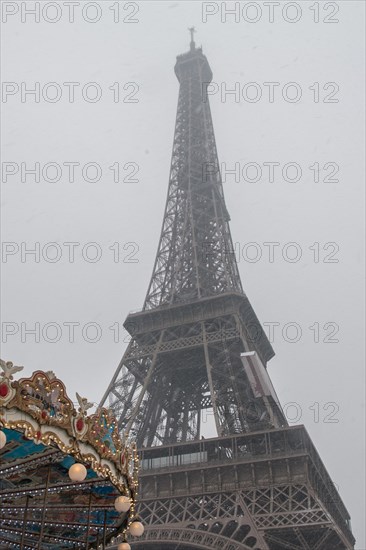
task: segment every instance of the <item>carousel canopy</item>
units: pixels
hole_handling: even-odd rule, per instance
[[[87,411],[93,405],[77,394],[78,408],[67,396],[64,384],[51,372],[35,371],[31,377],[13,381],[13,375],[22,368],[1,361],[0,388],[0,491],[1,506],[0,549],[8,548],[49,550],[82,548],[87,549],[105,547],[114,536],[123,541],[135,516],[135,498],[137,489],[138,459],[135,447],[120,438],[116,421],[108,410],[101,408],[88,417]]]

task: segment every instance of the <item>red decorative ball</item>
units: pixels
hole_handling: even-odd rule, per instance
[[[7,396],[9,392],[9,388],[8,388],[7,384],[3,383],[1,384],[0,385],[0,397],[5,397]]]
[[[84,422],[82,418],[79,418],[76,422],[76,427],[77,431],[81,432],[83,430],[84,426]]]

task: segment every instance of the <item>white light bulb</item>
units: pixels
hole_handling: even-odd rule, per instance
[[[144,527],[142,523],[138,521],[134,521],[130,524],[129,529],[129,530],[132,536],[134,536],[138,537],[142,535],[144,531]]]
[[[130,499],[126,496],[120,496],[115,499],[115,509],[119,512],[126,512],[130,509],[131,503]]]
[[[6,434],[2,431],[0,431],[0,449],[1,449],[5,446],[7,441]]]
[[[79,463],[74,463],[69,469],[69,476],[72,481],[77,481],[79,482],[84,481],[87,475],[87,471],[84,465]]]

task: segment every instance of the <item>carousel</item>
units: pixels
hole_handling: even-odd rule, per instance
[[[35,371],[31,377],[14,380],[14,374],[24,369],[0,360],[0,549],[43,550],[76,549],[99,550],[111,546],[120,550],[129,550],[131,539],[142,535],[144,529],[135,511],[138,485],[138,458],[135,445],[120,437],[116,421],[107,409],[101,408],[89,416],[87,412],[93,405],[78,394],[76,408],[67,394],[64,384],[51,372]]]

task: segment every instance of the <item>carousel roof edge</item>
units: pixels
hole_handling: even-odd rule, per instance
[[[107,408],[99,408],[89,416],[87,411],[94,405],[76,393],[77,405],[68,397],[65,384],[51,371],[36,370],[31,376],[14,380],[14,374],[22,371],[24,367],[14,366],[12,362],[0,360],[0,427],[22,431],[25,437],[36,443],[56,447],[76,460],[89,465],[101,478],[107,478],[121,490],[126,490],[126,483],[137,491],[138,475],[138,459],[136,445],[119,434],[117,420]]]

